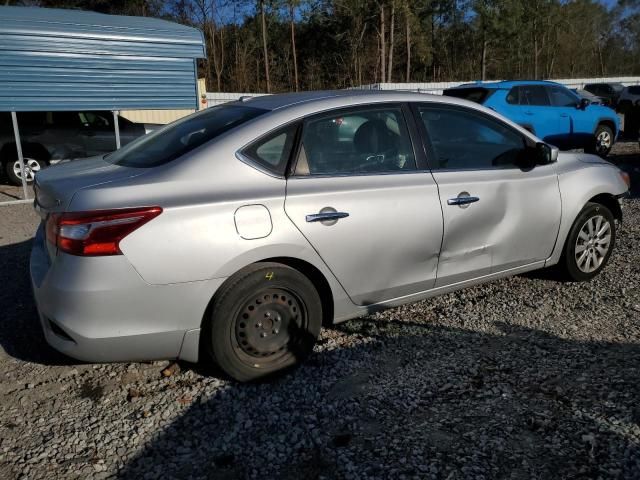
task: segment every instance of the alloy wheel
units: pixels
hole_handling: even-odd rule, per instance
[[[596,149],[598,153],[608,152],[612,145],[612,138],[611,134],[607,131],[601,131],[596,138]]]
[[[24,158],[25,181],[29,182],[33,182],[36,173],[41,170],[42,167],[40,161],[32,158]],[[17,159],[13,165],[13,171],[16,177],[20,179],[22,178],[22,173],[20,163]]]
[[[598,215],[588,218],[580,230],[576,240],[575,251],[576,264],[581,271],[585,273],[591,273],[597,270],[601,266],[607,255],[611,246],[612,232],[611,225],[607,219],[601,215]]]

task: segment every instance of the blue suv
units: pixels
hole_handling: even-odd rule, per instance
[[[589,100],[581,98],[563,85],[547,81],[503,81],[501,82],[476,82],[445,90],[444,95],[466,99],[479,103],[500,113],[530,131],[543,140],[562,149],[583,148],[590,153],[595,153],[603,157],[609,153],[619,132],[619,120],[616,113],[610,108],[600,105],[591,105]]]

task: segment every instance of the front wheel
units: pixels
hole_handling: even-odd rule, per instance
[[[204,341],[212,359],[226,374],[239,381],[246,382],[270,375],[302,362],[311,352],[319,334],[322,322],[322,306],[320,298],[313,284],[305,275],[294,269],[278,263],[256,263],[231,277],[221,288],[214,298],[209,321],[204,327]]]
[[[593,140],[591,145],[586,149],[588,153],[593,153],[603,158],[604,158],[609,154],[614,142],[614,135],[612,129],[605,125],[599,125],[595,131]]]
[[[28,184],[31,184],[34,180],[36,173],[48,166],[48,163],[44,160],[28,157],[24,157],[24,163],[25,179]],[[8,160],[5,164],[5,169],[10,183],[14,185],[22,185],[22,172],[18,158],[12,160]]]
[[[597,203],[588,203],[577,217],[569,233],[560,266],[568,278],[575,281],[586,281],[596,276],[607,264],[614,247],[616,236],[615,220],[610,210],[606,207]]]

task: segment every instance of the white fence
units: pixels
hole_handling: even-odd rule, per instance
[[[206,95],[207,99],[208,107],[210,107],[229,102],[238,100],[243,97],[252,97],[268,95],[264,93],[237,93],[215,92],[208,92]]]
[[[473,83],[476,81],[456,81],[454,82],[409,83],[378,83],[353,87],[353,89],[378,90],[392,90],[409,91],[422,93],[441,94],[446,89],[456,87],[465,83]],[[564,85],[570,88],[583,88],[585,84],[592,83],[618,82],[627,86],[632,85],[640,85],[640,77],[599,77],[597,78],[559,79],[550,80]],[[250,97],[268,95],[264,93],[236,93],[210,92],[206,94],[209,107],[232,101],[238,100],[242,97]]]
[[[354,87],[354,89],[379,90],[397,90],[436,94],[442,94],[443,90],[456,87],[466,83],[474,83],[475,81],[458,81],[454,82],[411,83],[378,83]],[[548,79],[551,81],[559,83],[571,88],[583,88],[585,84],[594,83],[617,82],[621,83],[627,86],[632,85],[640,85],[640,77],[600,77],[598,78],[558,79]]]

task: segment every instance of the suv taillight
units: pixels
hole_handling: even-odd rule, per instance
[[[80,256],[95,256],[118,255],[122,254],[118,243],[128,235],[163,212],[161,207],[142,207],[123,209],[94,211],[90,212],[74,212],[49,215],[46,224],[46,239],[63,252]]]

